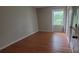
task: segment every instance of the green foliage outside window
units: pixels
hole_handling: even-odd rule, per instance
[[[63,11],[55,11],[54,14],[54,25],[63,25],[63,21],[64,13]]]

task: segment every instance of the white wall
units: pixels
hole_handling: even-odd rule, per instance
[[[71,22],[72,12],[72,8],[71,7],[67,7],[67,21],[66,25],[67,23],[66,28],[66,34],[70,40],[69,36],[70,38],[70,30]]]
[[[0,23],[2,20],[2,26],[1,24],[2,30],[2,31],[0,31],[1,32],[2,32],[1,37],[2,35],[2,39],[0,39],[0,47],[2,47],[14,41],[15,41],[20,38],[26,35],[30,34],[34,32],[37,32],[38,30],[37,18],[36,13],[36,9],[31,7],[0,7],[0,9],[2,9],[1,13],[2,11],[2,19],[0,19]]]
[[[0,40],[3,40],[2,39],[2,7],[0,7]],[[0,42],[1,43],[1,41]],[[1,45],[1,44],[0,44],[0,45]]]
[[[39,26],[39,31],[44,31],[51,32],[52,31],[51,28],[52,30],[51,25],[52,27],[51,18],[52,15],[51,14],[51,9],[46,7],[47,8],[39,8],[37,9],[38,21],[38,26],[39,24],[38,28]]]
[[[58,31],[59,30],[60,31],[62,27],[58,27],[60,26],[56,27],[53,26],[52,28],[52,11],[58,9],[64,9],[64,11],[66,7],[61,6],[63,7],[59,6],[57,7],[50,7],[38,8],[37,11],[38,19],[39,31],[48,31],[46,32]],[[64,22],[64,28],[66,24]],[[65,20],[67,19],[63,19]],[[66,22],[67,21],[65,21],[65,22]]]

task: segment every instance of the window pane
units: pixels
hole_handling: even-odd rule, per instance
[[[63,21],[64,13],[63,11],[54,11],[54,25],[63,25]]]

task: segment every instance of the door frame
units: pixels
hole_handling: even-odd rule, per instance
[[[64,11],[64,17],[63,22],[64,22],[63,26],[64,28],[64,32],[66,32],[66,18],[67,20],[66,13],[66,8],[54,8],[56,9],[52,9],[51,13],[52,12],[52,23],[54,18],[54,13],[53,12],[56,11]],[[53,24],[52,26],[52,33],[53,31]]]

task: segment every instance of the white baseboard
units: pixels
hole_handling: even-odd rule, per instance
[[[0,50],[4,49],[13,44],[29,36],[37,32],[39,31],[37,31],[35,32],[33,32],[22,37],[18,39],[17,40],[10,43],[2,47],[0,47]]]

